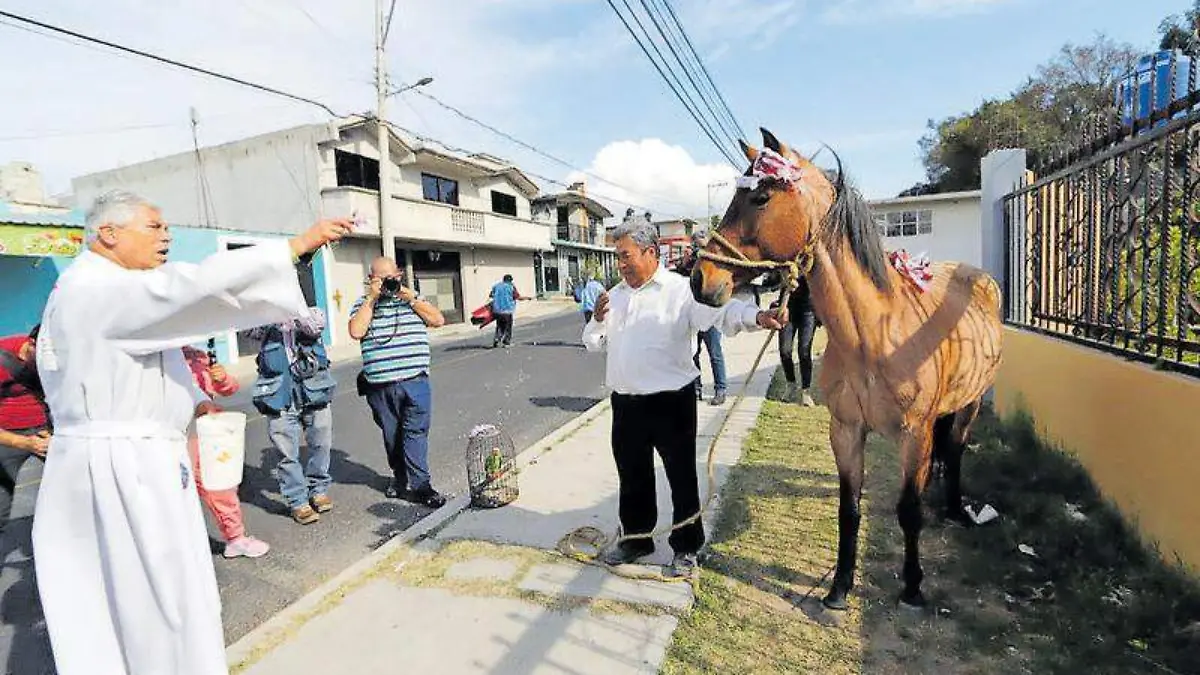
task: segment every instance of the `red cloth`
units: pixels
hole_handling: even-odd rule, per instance
[[[0,429],[15,430],[47,426],[48,422],[44,406],[38,398],[23,385],[17,384],[8,388],[8,394],[0,399]],[[19,358],[20,349],[31,340],[25,335],[0,338],[0,348]],[[13,375],[0,363],[0,387],[12,382]]]
[[[490,303],[489,303],[474,310],[471,315],[471,323],[477,325],[482,328],[494,321],[495,317]]]

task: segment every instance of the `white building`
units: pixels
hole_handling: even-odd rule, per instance
[[[931,261],[956,261],[982,267],[981,202],[981,192],[977,190],[875,200],[869,203],[887,250],[904,249],[913,254],[926,253]]]
[[[537,288],[538,295],[570,295],[585,273],[589,271],[599,276],[599,280],[606,283],[616,276],[615,250],[606,240],[605,220],[613,215],[605,206],[587,195],[586,186],[582,181],[571,185],[566,192],[540,196],[532,201],[532,216],[535,221],[547,224],[552,233],[553,254],[545,256],[539,268],[540,276]]]
[[[378,213],[379,159],[375,122],[357,119],[302,126],[202,149],[199,154],[188,152],[76,178],[72,183],[77,203],[84,204],[107,189],[121,187],[142,194],[162,207],[169,222],[246,232],[252,235],[223,239],[221,247],[234,247],[256,242],[253,232],[268,236],[299,233],[321,217],[346,217],[356,214],[366,223],[355,235],[337,244],[315,272],[317,291],[330,311],[333,344],[349,341],[346,326],[352,305],[362,292],[370,261],[381,252]],[[531,220],[530,201],[538,192],[537,186],[516,168],[493,156],[456,154],[442,146],[391,133],[392,198],[387,215],[397,233],[395,259],[414,273],[419,290],[442,310],[449,322],[461,322],[474,308],[485,303],[491,286],[505,274],[512,274],[518,288],[534,288],[534,254],[550,250],[551,228]],[[201,188],[208,196],[209,209],[202,207]]]

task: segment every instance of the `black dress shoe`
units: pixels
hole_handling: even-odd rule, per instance
[[[427,507],[436,509],[445,505],[447,501],[446,497],[430,487],[421,489],[406,491],[404,499],[410,502],[423,505]]]
[[[384,492],[386,498],[393,499],[399,499],[403,498],[407,492],[407,484],[395,478],[391,478]]]
[[[652,554],[655,550],[653,544],[635,544],[631,542],[626,542],[621,544],[616,548],[609,551],[602,558],[604,563],[610,565],[621,565],[633,563],[639,559]]]

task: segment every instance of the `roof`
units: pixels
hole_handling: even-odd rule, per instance
[[[980,189],[970,191],[948,192],[906,197],[900,197],[869,200],[869,205],[873,207],[878,206],[904,205],[911,204],[924,204],[936,202],[967,200],[971,199],[980,200],[982,193]]]
[[[39,208],[16,203],[0,201],[0,224],[40,226],[83,227],[85,223],[85,214],[79,210],[71,210],[47,206]]]
[[[603,219],[612,217],[614,214],[601,203],[583,194],[575,192],[564,192],[555,194],[543,195],[532,200],[533,204],[542,203],[552,201],[557,205],[582,205],[590,214],[595,215]]]

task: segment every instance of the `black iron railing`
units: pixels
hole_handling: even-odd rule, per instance
[[[1200,113],[1189,95],[1186,106],[1178,102],[1166,113],[1154,115],[1151,122],[1133,126],[1095,124],[1070,163],[1057,159],[1043,169],[1044,177],[1026,182],[1004,198],[1006,248],[1005,319],[1009,323],[1160,365],[1165,368],[1200,376]],[[1189,91],[1194,91],[1195,65],[1189,78]]]

